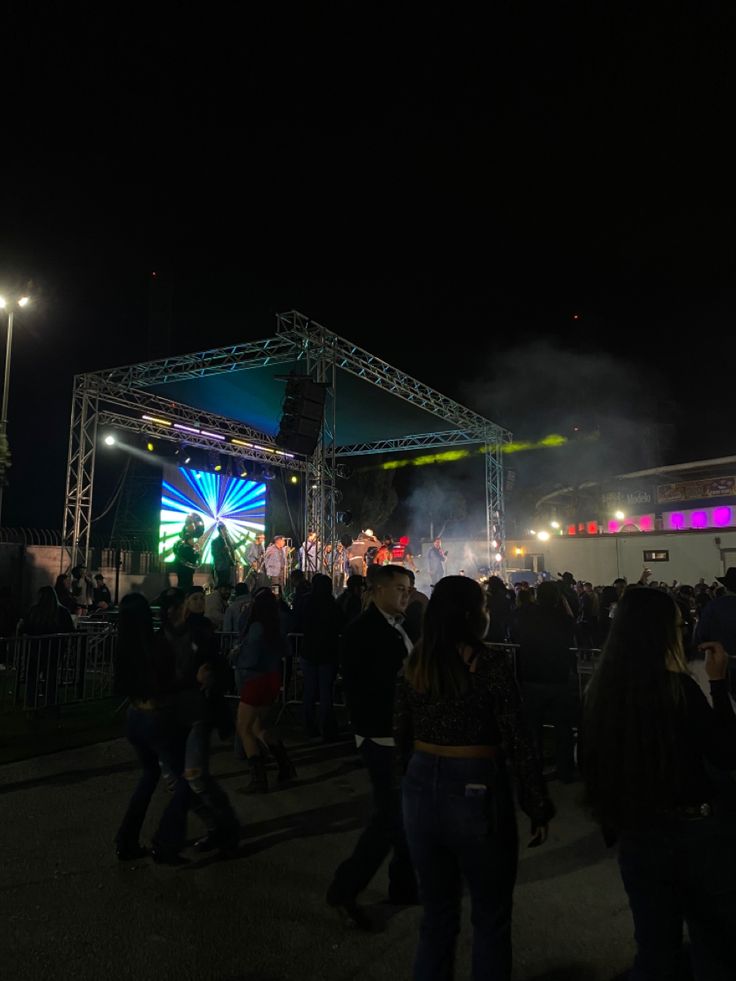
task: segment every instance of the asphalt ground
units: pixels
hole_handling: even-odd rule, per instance
[[[349,853],[371,808],[367,777],[349,741],[331,745],[292,739],[291,748],[300,778],[293,786],[257,796],[242,793],[248,777],[228,746],[216,745],[212,769],[230,796],[244,826],[238,857],[227,859],[188,852],[191,862],[180,868],[157,866],[148,858],[126,864],[116,861],[112,839],[138,774],[133,752],[125,740],[118,739],[0,766],[0,976],[6,981],[138,979],[217,981],[286,981],[290,979],[393,981],[410,978],[421,909],[388,907],[386,869],[382,869],[362,898],[381,929],[370,935],[347,928],[323,899],[336,864]],[[632,963],[632,920],[615,861],[582,806],[580,784],[564,786],[553,780],[549,785],[558,810],[545,846],[526,850],[526,818],[521,821],[521,853],[514,914],[515,979],[525,981],[613,981]],[[458,955],[457,978],[470,978],[470,923],[467,897]],[[167,797],[162,784],[153,801],[142,838],[149,839]],[[201,833],[197,819],[190,815],[191,840]]]

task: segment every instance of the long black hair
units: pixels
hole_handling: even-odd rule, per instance
[[[590,803],[600,821],[617,828],[639,827],[657,811],[672,806],[677,780],[678,761],[676,757],[675,732],[678,716],[685,708],[679,673],[686,671],[676,604],[667,594],[650,588],[632,587],[626,591],[617,607],[599,664],[586,692],[583,718],[581,763]]]
[[[259,623],[263,626],[264,638],[267,644],[275,646],[280,643],[282,635],[279,614],[279,601],[269,587],[261,587],[255,593],[243,634],[244,637],[252,625]]]
[[[124,596],[120,604],[118,619],[118,636],[115,657],[114,691],[118,694],[145,700],[157,692],[157,680],[154,655],[154,633],[151,609],[145,597],[135,592]]]
[[[472,579],[462,576],[447,576],[440,580],[434,588],[424,615],[422,635],[406,665],[405,676],[414,689],[434,697],[462,695],[469,687],[467,669],[460,655],[464,647],[480,648],[488,622],[484,611],[485,599],[482,587]]]

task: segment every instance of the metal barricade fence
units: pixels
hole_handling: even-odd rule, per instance
[[[117,637],[116,632],[110,629],[92,634],[83,631],[70,634],[57,634],[8,638],[5,642],[5,668],[1,676],[0,711],[24,710],[29,711],[106,698],[112,695],[114,654]]]

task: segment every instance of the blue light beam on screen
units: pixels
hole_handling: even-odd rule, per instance
[[[198,515],[204,525],[204,532],[199,540],[201,564],[212,563],[211,540],[220,521],[225,524],[239,561],[245,565],[245,549],[258,533],[265,532],[266,485],[247,479],[184,468],[166,467],[162,485],[159,539],[159,553],[166,562],[174,562],[173,547],[179,539],[187,516],[193,514]]]

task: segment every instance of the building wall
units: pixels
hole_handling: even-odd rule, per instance
[[[730,565],[736,566],[736,530],[722,531],[715,535],[712,530],[701,532],[661,533],[606,535],[576,538],[564,536],[554,537],[544,544],[533,538],[507,542],[508,567],[522,567],[531,565],[513,557],[515,548],[523,548],[525,557],[531,554],[543,554],[545,570],[555,577],[558,572],[571,571],[576,578],[592,582],[596,585],[610,584],[615,577],[623,576],[630,582],[638,579],[645,566],[652,570],[652,578],[670,583],[675,579],[682,583],[695,584],[701,577],[710,582],[716,576],[721,576]],[[643,551],[668,551],[669,561],[644,561]]]
[[[0,544],[0,582],[10,585],[14,595],[24,610],[35,601],[38,591],[42,586],[53,585],[60,570],[60,548],[56,546],[23,546],[11,544]],[[158,596],[164,588],[177,583],[176,573],[161,572],[157,561],[153,562],[141,561],[142,556],[128,553],[123,555],[123,566],[119,578],[119,598],[130,592],[140,592],[150,600]],[[109,563],[92,566],[89,571],[92,576],[99,572],[105,576],[108,587],[114,598],[115,592],[115,567],[109,564],[115,554],[110,550],[104,550],[102,558]],[[210,572],[195,573],[194,584],[205,586],[211,581]]]

